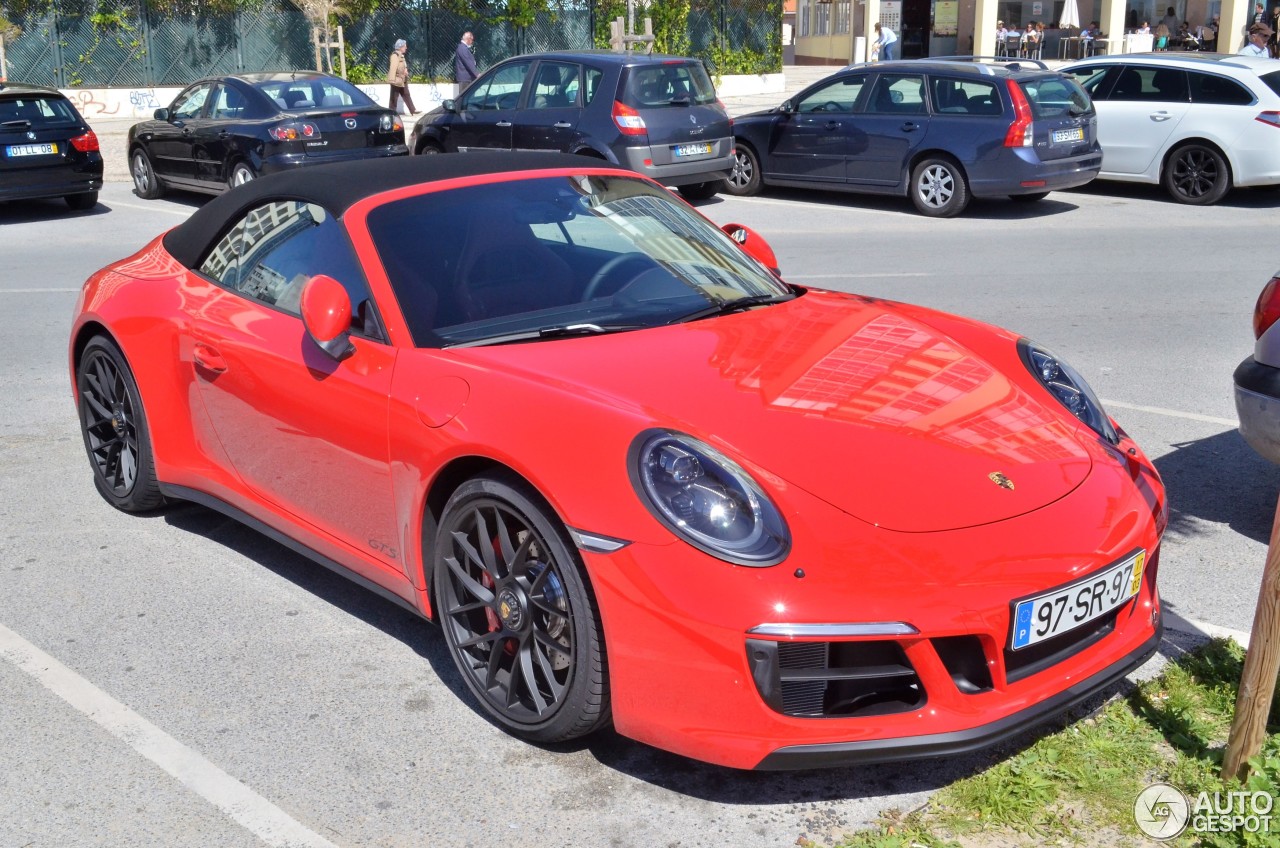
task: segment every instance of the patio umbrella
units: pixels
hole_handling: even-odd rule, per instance
[[[1072,28],[1079,29],[1080,25],[1080,16],[1077,3],[1077,0],[1064,0],[1064,6],[1060,17],[1059,24],[1063,29]]]

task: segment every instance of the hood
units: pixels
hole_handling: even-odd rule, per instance
[[[703,321],[629,333],[468,350],[488,368],[520,370],[651,418],[647,426],[675,428],[710,442],[758,472],[767,487],[771,474],[868,523],[903,532],[926,532],[982,525],[1030,512],[1065,496],[1087,477],[1092,462],[1074,419],[1045,396],[1031,395],[992,362],[1021,369],[1014,336],[990,328],[990,345],[975,351],[927,324],[925,310],[843,294],[811,292],[785,304]]]

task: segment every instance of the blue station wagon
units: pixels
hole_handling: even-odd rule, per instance
[[[1081,186],[1095,178],[1102,167],[1095,112],[1089,96],[1071,77],[1047,70],[1042,64],[936,60],[907,60],[851,66],[813,85],[774,109],[734,118],[735,162],[723,188],[734,195],[752,195],[769,185],[909,196],[920,213],[938,218],[960,215],[972,197],[1004,197],[1033,202],[1053,191]]]

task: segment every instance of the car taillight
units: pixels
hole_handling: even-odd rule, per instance
[[[319,138],[322,134],[316,125],[308,122],[291,122],[272,127],[268,131],[269,136],[276,141],[293,141],[301,139]]]
[[[91,152],[100,150],[99,140],[94,132],[91,130],[84,134],[70,139],[70,143],[78,152]]]
[[[647,129],[644,120],[636,110],[616,100],[612,110],[612,117],[620,132],[625,135],[646,135]]]
[[[398,131],[404,130],[404,126],[399,116],[392,113],[383,113],[379,119],[379,131],[383,133]]]
[[[1034,142],[1033,121],[1030,106],[1019,84],[1013,80],[1006,80],[1007,85],[1013,105],[1015,117],[1007,132],[1004,147],[1032,147]]]
[[[1264,287],[1256,304],[1253,317],[1253,325],[1255,337],[1259,338],[1274,324],[1280,319],[1280,272],[1277,272]]]
[[[1280,128],[1280,112],[1276,111],[1264,111],[1256,116],[1255,120],[1275,127]]]

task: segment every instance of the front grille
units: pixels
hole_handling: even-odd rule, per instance
[[[1118,614],[1123,606],[1085,625],[1034,645],[1015,651],[1005,648],[1004,655],[1007,681],[1012,683],[1044,670],[1080,652],[1104,638],[1113,631]]]
[[[777,642],[768,640],[748,639],[747,644],[748,661],[758,692],[771,708],[782,714],[799,717],[844,717],[880,715],[915,710],[924,704],[926,695],[917,675],[899,644],[891,641],[823,642]]]

